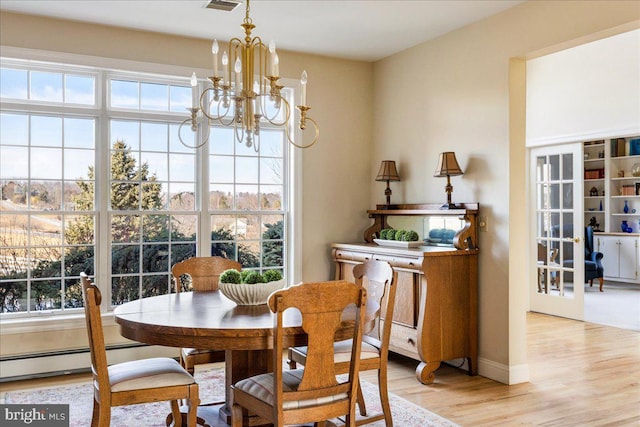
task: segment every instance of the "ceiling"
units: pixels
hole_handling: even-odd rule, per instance
[[[370,61],[375,61],[451,31],[500,12],[524,2],[512,0],[252,0],[250,15],[256,27],[253,33],[267,43],[273,39],[279,48],[336,57]],[[240,26],[245,14],[244,4],[229,12],[204,8],[209,0],[0,0],[0,10],[54,17],[199,38],[226,40],[244,35]]]

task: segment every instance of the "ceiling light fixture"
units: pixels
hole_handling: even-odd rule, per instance
[[[260,145],[260,122],[264,120],[275,127],[284,127],[288,142],[299,148],[309,148],[318,141],[319,129],[317,123],[306,114],[310,108],[306,103],[307,72],[303,71],[301,77],[301,88],[300,105],[296,106],[300,113],[299,129],[307,130],[307,122],[311,122],[315,131],[314,139],[308,144],[295,143],[290,133],[291,106],[280,91],[285,87],[278,84],[279,76],[279,61],[274,41],[266,46],[258,36],[252,38],[251,33],[255,27],[250,16],[250,1],[246,0],[246,17],[241,25],[245,33],[244,39],[232,38],[228,44],[228,50],[223,51],[221,57],[222,73],[219,72],[218,63],[219,46],[217,40],[213,41],[212,47],[213,61],[213,74],[209,79],[212,85],[199,94],[197,86],[198,82],[194,72],[191,78],[192,98],[191,117],[183,121],[178,132],[179,140],[187,147],[198,148],[207,143],[209,136],[202,143],[192,146],[185,143],[181,135],[182,127],[188,123],[194,133],[200,129],[200,111],[204,117],[201,122],[206,122],[207,133],[210,124],[216,122],[224,126],[234,127],[234,140],[254,149],[258,153]]]

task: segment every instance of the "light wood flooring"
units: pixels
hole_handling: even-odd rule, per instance
[[[527,314],[528,327],[528,352],[530,372],[530,383],[508,386],[480,376],[471,377],[449,366],[444,366],[437,370],[435,383],[427,386],[418,383],[413,373],[417,362],[394,356],[390,362],[389,379],[390,391],[463,426],[640,426],[640,332],[632,331],[532,313]],[[85,374],[0,384],[0,399],[9,390],[35,388],[86,381],[89,375]],[[365,372],[362,377],[371,382],[376,382],[375,373]]]

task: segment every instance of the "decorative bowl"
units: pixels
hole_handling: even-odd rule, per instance
[[[282,289],[285,285],[285,279],[266,283],[248,284],[219,283],[219,289],[223,295],[234,302],[238,305],[257,305],[266,304],[270,294],[277,290]]]

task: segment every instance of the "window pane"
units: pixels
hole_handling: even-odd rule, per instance
[[[170,88],[170,111],[179,112],[185,112],[187,108],[191,108],[191,88],[184,86],[173,86],[173,84]]]
[[[62,144],[62,118],[58,117],[44,116],[32,116],[31,121],[31,146],[45,146],[60,147]]]
[[[280,131],[266,130],[261,130],[260,141],[260,153],[262,156],[283,157],[284,132]]]
[[[283,186],[260,186],[261,192],[260,209],[267,210],[283,210]]]
[[[140,297],[139,282],[138,276],[126,276],[124,277],[114,277],[112,280],[112,305],[118,305],[141,298]]]
[[[67,149],[63,151],[65,156],[64,160],[65,164],[64,169],[64,179],[75,179],[88,178],[89,174],[89,169],[94,169],[94,151],[90,150],[83,150]]]
[[[140,247],[137,245],[119,245],[117,246],[113,246],[111,251],[112,257],[112,266],[111,270],[113,274],[139,273],[140,253]]]
[[[31,155],[30,163],[31,167],[31,177],[35,179],[62,179],[62,150],[57,148],[31,148]],[[47,167],[43,167],[43,165],[47,165]]]
[[[210,178],[210,182],[221,183],[232,183],[234,180],[234,158],[227,156],[210,156],[209,169]]]
[[[167,85],[145,83],[141,83],[140,87],[141,93],[141,109],[159,111],[168,111],[168,89]]]
[[[236,182],[241,183],[258,183],[259,162],[257,157],[236,157],[235,169],[236,173]]]
[[[210,186],[209,199],[209,205],[211,210],[228,210],[233,209],[234,205],[234,186],[232,185],[215,184]]]
[[[235,205],[237,210],[257,210],[259,205],[258,200],[258,186],[248,185],[236,185],[236,196]]]
[[[93,149],[95,146],[95,123],[94,119],[66,118],[64,120],[64,144],[66,147],[83,148],[89,148]]]
[[[0,97],[5,98],[10,98],[26,100],[27,98],[27,89],[28,87],[27,82],[28,74],[26,70],[21,70],[5,68],[0,68]]]
[[[110,140],[112,144],[118,141],[123,142],[129,148],[133,150],[138,150],[140,146],[139,144],[140,138],[140,124],[136,121],[125,121],[111,120],[111,127]]]
[[[95,78],[89,76],[67,75],[65,77],[65,102],[86,105],[96,105],[95,84]]]
[[[3,179],[16,179],[27,178],[29,169],[28,168],[29,151],[27,147],[6,147],[0,145],[0,177]]]
[[[217,127],[212,127],[210,131],[210,154],[227,154],[231,155],[234,154],[234,142],[233,129]]]
[[[166,152],[168,148],[168,128],[166,124],[142,122],[141,127],[141,149],[149,151],[159,151]]]
[[[194,155],[188,155],[172,154],[169,164],[169,176],[171,181],[182,181],[191,182],[195,181],[195,161],[196,159]]]
[[[274,158],[260,158],[260,182],[263,184],[283,184],[283,164],[282,159]]]
[[[0,116],[0,143],[4,145],[28,145],[28,134],[29,124],[27,115],[2,113]]]
[[[111,84],[110,103],[111,107],[117,108],[138,109],[139,105],[139,85],[137,82],[117,80],[111,80]]]
[[[168,161],[168,155],[163,153],[155,153],[141,152],[141,158],[142,164],[148,166],[148,172],[149,176],[155,176],[159,180],[164,181],[168,181],[168,170],[169,166]]]
[[[58,73],[43,72],[37,71],[32,71],[31,74],[30,99],[51,102],[63,102],[62,79],[62,74]]]

